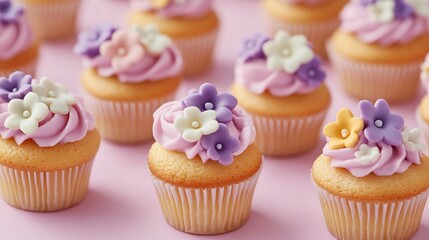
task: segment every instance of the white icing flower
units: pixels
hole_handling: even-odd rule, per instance
[[[33,92],[29,92],[24,98],[23,100],[19,99],[15,99],[11,100],[8,104],[8,111],[12,114],[4,121],[4,126],[7,128],[16,130],[20,129],[24,133],[28,135],[34,134],[38,128],[38,123],[44,120],[44,118],[48,115],[49,111],[47,105],[41,102],[38,95]]]
[[[32,83],[32,91],[36,93],[40,97],[40,101],[44,103],[49,106],[50,111],[54,113],[63,114],[68,114],[70,106],[76,103],[76,99],[68,93],[67,89],[63,85],[52,82],[45,77],[40,80],[40,83]]]
[[[427,0],[406,0],[407,3],[412,6],[414,10],[415,10],[417,14],[424,17],[429,16],[429,1]]]
[[[188,142],[195,142],[199,140],[203,135],[208,135],[218,130],[220,124],[216,120],[216,113],[214,110],[210,110],[202,112],[196,107],[192,106],[194,107],[189,107],[184,109],[184,116],[176,118],[174,122],[174,127],[182,134],[182,138]]]
[[[372,4],[367,7],[367,8],[369,12],[369,15],[371,19],[377,22],[389,22],[393,20],[395,15],[394,10],[395,4],[394,0],[379,0]]]
[[[359,150],[358,151],[354,153],[355,157],[359,160],[362,165],[369,165],[375,163],[380,157],[380,152],[377,146],[371,147],[370,148],[367,144],[363,144],[359,146]]]
[[[307,63],[314,57],[314,53],[310,47],[308,41],[304,35],[295,35],[291,36],[288,32],[281,30],[275,34],[274,39],[267,42],[263,45],[263,51],[267,57],[267,64],[268,68],[274,70],[278,70],[282,69],[288,73],[292,74],[297,71],[301,64]]]
[[[405,149],[410,152],[414,152],[423,150],[425,149],[425,145],[421,142],[420,143],[421,133],[420,129],[416,128],[414,128],[409,131],[408,130],[404,130],[401,134],[402,136],[402,140],[405,146]]]
[[[140,40],[142,43],[150,53],[157,55],[161,54],[167,47],[171,45],[172,41],[169,37],[160,33],[158,28],[156,25],[152,24],[148,24],[143,27],[137,26],[138,25],[133,26],[133,29],[139,34],[140,38]]]

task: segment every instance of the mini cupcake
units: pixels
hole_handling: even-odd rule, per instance
[[[246,41],[242,53],[235,66],[235,82],[232,87],[232,92],[237,98],[241,105],[253,118],[257,132],[256,143],[264,154],[275,155],[289,155],[301,153],[313,147],[319,138],[319,134],[326,112],[330,105],[331,99],[329,91],[324,82],[325,74],[321,69],[321,60],[312,50],[304,35],[292,35],[282,30],[276,33],[274,39],[270,39],[259,34]]]
[[[203,73],[211,66],[219,24],[218,18],[212,7],[212,0],[167,0],[163,1],[151,0],[131,0],[131,5],[132,11],[129,18],[129,22],[133,24],[144,25],[150,23],[156,24],[159,28],[161,32],[171,37],[182,53],[185,63],[184,74],[188,76],[197,75]]]
[[[38,36],[43,39],[57,39],[71,36],[75,33],[79,10],[81,4],[81,0],[16,0],[26,6],[28,10],[28,16]]]
[[[30,75],[19,72],[14,72],[8,77],[0,77],[0,150],[0,173],[1,195],[6,202],[15,207],[32,211],[56,211],[71,207],[81,202],[87,191],[91,168],[100,143],[100,136],[94,128],[94,122],[92,116],[83,108],[82,99],[68,93],[67,89],[62,85],[52,82],[46,78],[36,80]]]
[[[294,34],[302,34],[308,37],[313,46],[316,53],[324,57],[328,56],[327,55],[325,47],[327,39],[331,36],[340,23],[338,16],[342,8],[346,4],[347,0],[263,0],[263,8],[267,15],[268,27],[273,32],[282,29]]]
[[[334,34],[331,40],[328,44],[328,48],[333,67],[336,71],[346,92],[355,97],[374,101],[379,98],[383,98],[391,102],[403,101],[415,96],[419,83],[419,67],[429,49],[429,1],[395,0],[354,0],[347,5],[341,14],[341,26]]]
[[[419,105],[416,115],[417,121],[425,136],[427,142],[428,141],[429,143],[429,94],[427,94],[422,100]],[[422,64],[421,69],[421,74],[420,76],[422,85],[424,86],[427,92],[429,92],[429,54],[428,54],[424,63]]]
[[[25,16],[24,8],[13,3],[9,0],[0,0],[0,75],[8,75],[16,70],[20,70],[35,75],[39,52],[39,46],[34,37]]]
[[[153,131],[156,141],[152,146],[148,155],[148,167],[152,176],[152,180],[164,215],[168,223],[175,228],[188,233],[209,235],[210,234],[219,234],[235,230],[246,222],[250,214],[253,195],[262,165],[262,156],[258,148],[254,143],[255,131],[251,120],[244,111],[237,107],[237,99],[228,93],[219,93],[213,85],[206,83],[197,90],[191,90],[188,96],[182,101],[175,101],[164,104],[155,113]]]
[[[426,147],[420,141],[420,132],[418,128],[410,129],[404,128],[404,121],[402,117],[390,112],[389,106],[385,100],[379,99],[374,105],[366,100],[359,102],[361,117],[354,117],[349,109],[343,108],[338,111],[336,121],[325,125],[324,132],[328,141],[323,150],[323,154],[317,158],[312,167],[312,179],[319,196],[328,229],[337,239],[410,239],[417,231],[421,221],[423,210],[429,194],[429,159],[420,152]]]
[[[87,69],[83,73],[81,82],[85,91],[85,99],[90,110],[94,113],[97,127],[102,137],[111,140],[121,142],[138,142],[148,140],[152,138],[151,126],[154,124],[152,116],[155,110],[164,103],[174,98],[174,96],[182,78],[183,61],[179,51],[167,36],[160,34],[154,25],[147,25],[130,29],[116,29],[110,26],[100,26],[90,32],[84,32],[80,34],[78,43],[75,47],[75,52],[83,57],[84,63]]]

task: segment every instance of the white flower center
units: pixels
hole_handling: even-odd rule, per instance
[[[376,121],[375,119],[374,125],[379,128],[383,127],[383,123],[382,120],[377,119]]]
[[[343,129],[342,128],[341,133],[342,138],[347,138],[350,134],[349,130],[347,129]]]
[[[120,54],[121,56],[126,54],[126,49],[122,47],[123,48],[119,48],[117,52],[119,56]]]
[[[52,98],[55,98],[56,97],[56,93],[54,91],[50,90],[49,92],[48,90],[48,96]]]
[[[193,128],[199,128],[200,127],[200,123],[197,121],[193,121],[191,124]]]
[[[23,113],[23,117],[28,118],[31,116],[31,112],[27,110],[26,109]]]
[[[13,88],[12,91],[12,92],[16,92],[17,90],[17,88]]]
[[[308,72],[308,74],[310,77],[314,77],[316,74],[316,72],[312,69],[311,68]]]
[[[288,56],[290,56],[292,52],[291,49],[287,48],[285,48],[282,50],[282,54],[287,57]]]
[[[214,104],[210,102],[206,102],[205,105],[204,104],[206,110],[213,110],[214,108]]]
[[[219,150],[220,150],[224,147],[223,146],[221,143],[217,143],[216,145],[216,149]]]

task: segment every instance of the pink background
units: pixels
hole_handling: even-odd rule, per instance
[[[15,209],[0,200],[0,239],[187,239],[199,239],[203,237],[183,233],[175,230],[165,222],[146,168],[146,155],[150,144],[127,146],[103,141],[94,165],[89,191],[86,198],[80,205],[64,211],[52,213],[34,213]],[[318,199],[310,180],[310,169],[313,161],[321,152],[324,139],[320,135],[320,141],[313,151],[293,158],[278,159],[267,157],[254,197],[252,213],[246,225],[234,232],[223,235],[205,237],[212,239],[334,239],[326,229]],[[233,79],[233,65],[242,39],[258,31],[264,31],[261,10],[257,0],[215,0],[215,6],[222,20],[222,24],[217,51],[216,61],[210,73],[198,78],[187,81],[181,86],[179,95],[183,96],[189,88],[198,86],[203,82],[213,82],[225,91]],[[79,59],[73,55],[71,49],[75,42],[74,38],[61,42],[54,42],[43,45],[39,77],[43,75],[65,84],[73,91],[78,91],[78,79],[82,69]],[[84,0],[80,27],[86,29],[97,24],[106,22],[123,25],[127,9],[127,2],[119,0]],[[329,74],[327,81],[333,95],[333,102],[327,120],[333,120],[336,110],[343,106],[348,106],[357,114],[357,102],[342,93],[335,76]],[[393,110],[404,115],[408,126],[415,127],[414,111],[423,94],[423,89],[410,103],[394,106]],[[429,239],[429,208],[426,208],[420,229],[414,239]]]

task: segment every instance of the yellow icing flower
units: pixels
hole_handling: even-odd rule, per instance
[[[357,143],[359,139],[359,133],[363,130],[364,124],[363,120],[359,118],[353,116],[352,112],[347,108],[342,108],[337,112],[336,121],[328,124],[324,127],[323,132],[325,136],[329,137],[329,147],[334,150],[346,147],[350,148],[354,147]]]
[[[169,4],[170,0],[151,0],[152,6],[156,8],[161,8],[165,7]]]

